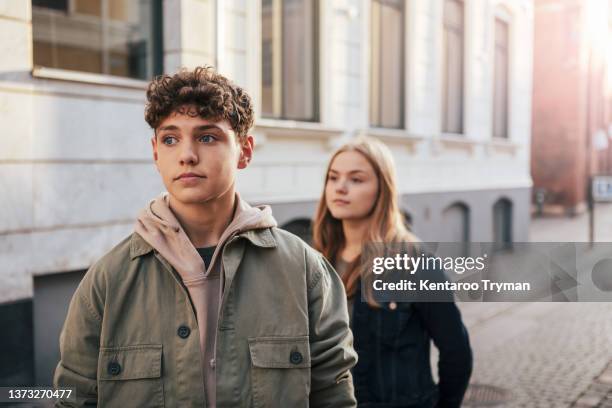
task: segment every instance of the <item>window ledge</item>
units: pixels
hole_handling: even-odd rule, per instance
[[[493,138],[486,142],[486,150],[488,154],[503,153],[513,155],[517,153],[521,146],[517,143],[511,140],[503,138]]]
[[[361,132],[361,134],[378,139],[386,143],[389,143],[405,145],[411,151],[415,149],[416,145],[426,139],[424,136],[412,134],[403,129],[375,128],[370,128]]]
[[[511,140],[500,138],[494,138],[486,140],[477,140],[468,138],[462,135],[448,134],[443,134],[432,139],[432,141],[438,152],[445,149],[450,149],[463,150],[469,153],[474,153],[478,146],[482,146],[487,155],[504,154],[515,155],[521,147],[521,145]]]
[[[84,83],[96,85],[110,86],[143,90],[147,88],[148,82],[146,81],[109,75],[98,74],[75,71],[51,68],[37,66],[33,68],[32,73],[33,78],[51,79],[64,81]]]
[[[443,133],[437,138],[441,141],[446,143],[463,144],[477,144],[479,141],[472,139],[468,138],[465,134]]]
[[[470,154],[474,153],[477,145],[482,143],[478,140],[471,139],[462,134],[452,134],[444,133],[439,136],[432,139],[432,142],[434,146],[434,150],[437,152],[448,149],[461,150],[465,151]]]
[[[340,137],[344,134],[344,129],[327,127],[319,123],[313,122],[306,122],[286,120],[264,119],[257,119],[254,129],[256,136],[256,146],[264,144],[270,138],[311,139],[316,139],[330,142]]]

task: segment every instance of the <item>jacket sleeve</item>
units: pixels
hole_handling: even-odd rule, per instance
[[[307,253],[308,271],[309,326],[310,334],[311,372],[311,383],[310,406],[315,407],[356,407],[352,377],[350,371],[357,361],[357,356],[353,348],[353,338],[349,327],[346,297],[343,284],[331,265],[320,254],[315,256]]]
[[[439,399],[437,407],[460,407],[471,376],[473,360],[471,347],[467,330],[463,324],[460,312],[453,300],[453,294],[445,292],[439,299],[446,299],[446,301],[439,301],[419,303],[414,304],[420,315],[426,329],[439,351],[438,371],[439,375]],[[433,271],[432,280],[442,281],[446,279],[443,271]]]
[[[78,287],[71,300],[66,319],[60,337],[60,360],[55,371],[53,383],[55,388],[66,388],[71,387],[76,389],[76,402],[65,399],[56,401],[56,407],[86,407],[97,406],[97,369],[103,308],[102,291],[95,281],[101,281],[99,271],[94,265],[87,273]]]

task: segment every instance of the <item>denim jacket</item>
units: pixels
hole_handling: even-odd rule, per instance
[[[353,369],[355,392],[359,407],[382,408],[417,407],[459,407],[468,384],[472,368],[472,354],[467,331],[462,322],[460,313],[454,302],[383,303],[380,308],[373,308],[361,299],[361,288],[357,288],[351,324],[354,336],[354,346],[359,358],[357,365]],[[436,385],[433,380],[430,363],[430,339],[440,351],[438,365],[440,382]]]

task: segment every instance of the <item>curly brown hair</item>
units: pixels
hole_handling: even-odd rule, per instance
[[[173,75],[160,75],[153,79],[148,86],[146,93],[147,103],[145,109],[145,120],[153,129],[157,129],[161,122],[174,112],[188,113],[193,110],[184,108],[193,106],[197,115],[202,118],[218,121],[227,119],[237,136],[239,141],[243,142],[254,121],[254,112],[250,96],[241,88],[209,66],[196,67],[193,71],[182,69]]]

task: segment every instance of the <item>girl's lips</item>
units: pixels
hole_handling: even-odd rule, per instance
[[[338,199],[337,199],[333,200],[334,205],[335,204],[342,205],[347,205],[351,203],[349,201]]]

